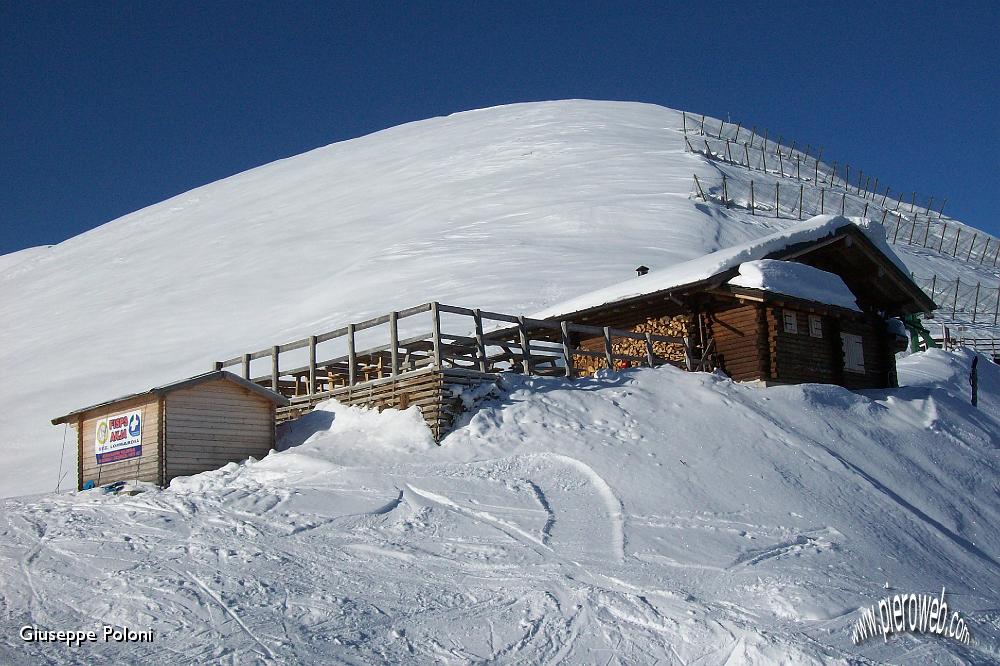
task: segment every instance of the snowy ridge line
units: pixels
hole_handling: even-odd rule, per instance
[[[682,112],[683,133],[688,150],[738,166],[753,170],[750,163],[749,150],[760,150],[761,158],[757,162],[758,170],[766,172],[766,158],[768,138],[766,128],[763,136],[756,133],[756,125],[750,131],[749,142],[740,142],[739,136],[742,125],[736,124],[736,136],[732,139],[724,135],[726,122],[718,119],[720,126],[716,138],[705,131],[706,115],[701,115],[699,136],[705,145],[705,151],[694,148],[688,137],[687,124],[687,112]],[[829,182],[832,187],[837,187],[836,183],[837,161],[831,169],[828,164],[822,161],[823,147],[819,147],[817,156],[808,155],[811,145],[807,145],[805,151],[795,151],[795,141],[793,141],[787,155],[781,152],[783,137],[779,137],[774,143],[775,149],[774,155],[778,157],[781,177],[794,178],[784,173],[783,160],[795,157],[797,172],[795,178],[801,180],[800,173],[801,159],[805,158],[808,173],[808,160],[813,159],[814,180],[818,182],[818,175],[822,172],[824,176],[824,182]],[[861,195],[863,189],[865,198],[871,195],[873,202],[877,195],[879,179],[875,178],[873,184],[871,173],[865,180],[864,171],[860,170],[855,194]],[[745,148],[746,163],[733,159],[730,141]],[[726,154],[713,151],[708,143],[709,139],[726,141]],[[845,162],[845,176],[841,178],[844,190],[850,192],[850,165]],[[932,212],[934,197],[930,197],[924,211],[928,217]],[[911,192],[910,213],[916,210],[916,191]],[[887,186],[882,198],[882,206],[892,190]],[[938,219],[941,219],[947,198],[942,203],[938,212]],[[754,145],[756,137],[763,139],[760,147]],[[902,199],[896,199],[896,211],[902,203]],[[829,169],[824,172],[821,165]],[[901,190],[899,195],[906,195]]]

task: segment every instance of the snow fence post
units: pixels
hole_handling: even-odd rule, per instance
[[[947,230],[948,225],[944,222],[940,240],[939,244],[938,253],[942,252],[943,244]]]
[[[957,302],[959,293],[960,283],[960,278],[957,277],[956,280],[955,291],[953,301],[953,309],[952,316],[954,317],[957,311]]]
[[[978,232],[975,232],[972,240],[970,244],[970,247],[968,252],[966,261],[970,261],[972,252],[974,247],[974,243],[975,243],[978,237]]]
[[[986,256],[988,253],[989,247],[991,242],[991,238],[987,237],[985,246],[981,255],[980,261],[978,262],[981,266]]]
[[[971,368],[970,377],[971,391],[971,404],[975,407],[978,403],[978,355],[973,357]]]
[[[979,298],[980,294],[981,284],[977,282],[972,313],[972,317],[971,322],[976,323],[977,310],[978,306]]]

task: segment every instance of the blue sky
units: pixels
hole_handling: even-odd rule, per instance
[[[651,102],[739,121],[825,149],[824,155],[878,176],[883,184],[948,201],[946,212],[1000,236],[1000,217],[992,200],[1000,188],[1000,128],[998,124],[1000,3],[752,3],[633,3],[311,2],[17,3],[0,0],[0,97],[3,115],[0,124],[0,253],[61,240],[184,191],[270,161],[412,120],[511,102],[566,98],[616,99]]]

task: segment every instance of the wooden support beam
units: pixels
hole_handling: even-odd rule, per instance
[[[271,352],[271,390],[278,393],[279,362],[279,346],[273,346]]]
[[[647,365],[651,368],[655,366],[654,349],[652,339],[650,333],[645,333],[645,341],[647,361]]]
[[[353,386],[356,382],[357,358],[355,344],[355,324],[348,324],[347,330],[348,360],[348,385]]]
[[[438,368],[442,368],[441,349],[441,325],[439,303],[434,302],[431,304],[432,324],[432,343],[434,367]]]
[[[522,366],[523,372],[527,375],[532,374],[532,363],[530,346],[530,342],[525,325],[524,317],[518,317],[519,321],[517,326],[520,346],[522,351]]]
[[[613,346],[610,327],[603,327],[603,333],[606,363],[609,370],[614,370],[614,361]]]
[[[243,377],[248,380],[251,379],[250,367],[251,361],[251,354],[247,353],[242,355],[242,365]]]
[[[487,369],[487,355],[484,338],[484,334],[481,310],[475,308],[474,312],[475,336],[478,371],[486,373]]]
[[[399,351],[398,328],[398,313],[394,311],[390,313],[389,325],[390,329],[390,376],[395,377],[399,374]]]
[[[563,355],[565,363],[565,376],[571,380],[574,376],[574,363],[572,345],[567,321],[560,322],[561,334],[561,338],[563,349]]]

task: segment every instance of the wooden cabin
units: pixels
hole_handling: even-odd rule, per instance
[[[277,406],[288,406],[287,398],[229,372],[213,371],[153,389],[77,410],[53,420],[53,424],[71,423],[76,429],[78,461],[78,489],[123,481],[145,481],[165,487],[174,478],[218,468],[228,463],[265,455],[275,446],[275,411]]]
[[[872,241],[862,229],[844,218],[822,226],[814,222],[797,232],[782,232],[736,248],[729,248],[665,270],[658,276],[654,273],[579,298],[534,316],[684,338],[689,344],[660,345],[656,355],[674,364],[719,369],[738,381],[757,381],[765,384],[830,383],[853,389],[895,387],[895,352],[901,349],[898,335],[887,320],[909,314],[931,312],[936,306],[903,269],[888,247]],[[741,267],[760,260],[801,265],[829,276],[850,296],[849,303],[806,298],[765,288],[749,288],[738,285]],[[576,365],[587,373],[606,366],[606,361],[595,355],[577,360]],[[600,350],[606,342],[597,336],[581,339],[577,336],[572,343],[584,349]],[[626,339],[616,351],[625,354],[630,343]],[[815,233],[816,226],[827,233]]]

